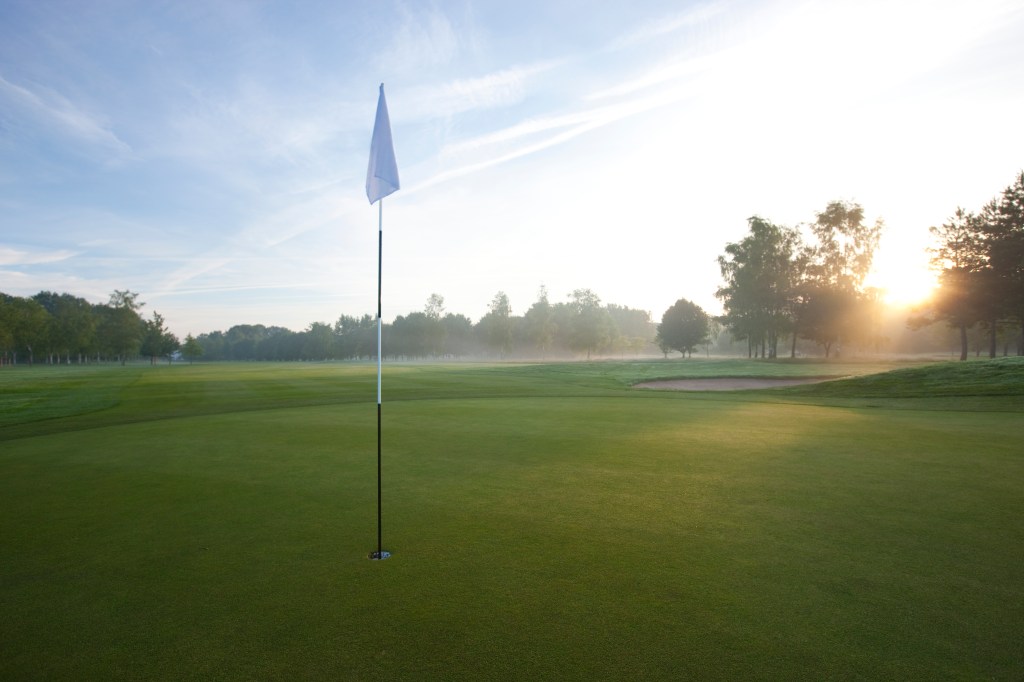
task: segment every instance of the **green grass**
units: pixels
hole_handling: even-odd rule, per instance
[[[980,362],[948,362],[898,369],[805,387],[801,392],[805,394],[824,397],[841,396],[907,398],[932,398],[951,397],[956,398],[979,397],[1015,398],[1024,394],[1024,357],[1007,357]]]
[[[1019,679],[1024,673],[1024,413],[1024,365],[1017,361],[898,368],[894,373],[809,387],[723,394],[633,391],[636,380],[684,376],[850,376],[895,365],[677,361],[536,365],[394,365],[385,367],[384,444],[384,538],[393,558],[375,563],[365,557],[376,545],[376,369],[367,365],[199,365],[192,367],[38,368],[0,373],[0,679]]]

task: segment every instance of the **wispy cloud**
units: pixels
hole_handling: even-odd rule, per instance
[[[265,249],[277,247],[302,235],[337,224],[346,216],[357,214],[358,209],[365,209],[365,205],[356,199],[341,196],[336,187],[328,185],[323,190],[300,197],[288,197],[274,210],[268,210],[265,216],[261,216],[245,226],[234,239],[233,243],[238,246]]]
[[[97,116],[86,111],[57,92],[46,88],[38,87],[34,89],[13,83],[0,75],[0,93],[17,107],[30,114],[32,123],[37,121],[62,134],[76,139],[84,143],[104,149],[116,158],[128,157],[132,152],[131,147],[123,141]]]
[[[445,145],[440,151],[439,159],[455,166],[438,172],[407,191],[412,193],[449,180],[467,175],[558,146],[588,132],[692,96],[691,92],[682,87],[654,88],[655,84],[684,79],[707,71],[713,62],[722,58],[719,54],[705,57],[674,61],[645,74],[642,78],[626,81],[583,96],[574,110],[542,116],[534,116],[517,123]],[[550,62],[532,69],[524,69],[524,73],[530,74],[557,66],[558,62]]]
[[[157,292],[179,291],[183,283],[188,282],[203,275],[215,272],[219,269],[230,263],[232,259],[227,257],[199,257],[188,261],[182,266],[171,272],[157,284]]]
[[[404,107],[395,107],[397,123],[407,119],[424,119],[448,117],[474,110],[490,109],[512,105],[522,101],[530,86],[531,79],[557,66],[557,62],[552,61],[513,67],[475,78],[456,79],[436,85],[415,87],[401,94]]]
[[[44,264],[62,261],[77,256],[76,252],[65,250],[44,251],[16,249],[0,245],[0,265],[9,266],[20,266]]]
[[[401,23],[397,28],[390,32],[388,44],[375,59],[375,65],[378,71],[389,72],[419,71],[425,67],[445,65],[457,56],[459,49],[459,38],[451,22],[444,13],[435,8],[423,8],[408,6],[400,7]]]
[[[172,295],[191,295],[230,292],[267,291],[305,289],[320,283],[312,282],[293,283],[256,284],[234,285],[219,285],[206,287],[178,288],[154,292],[158,295],[165,296]]]
[[[570,114],[529,120],[511,127],[452,145],[446,152],[448,156],[463,155],[470,153],[485,157],[438,173],[408,190],[409,194],[446,181],[474,173],[560,145],[586,133],[678,100],[683,94],[674,91],[636,99],[611,105],[586,108]]]
[[[665,16],[646,22],[639,27],[613,40],[609,47],[614,50],[642,45],[653,39],[660,38],[664,36],[705,24],[716,17],[725,13],[729,3],[725,2],[710,2],[692,8],[680,13]]]
[[[671,57],[657,67],[582,95],[575,101],[552,102],[550,106],[562,108],[562,112],[534,115],[517,123],[446,144],[439,150],[438,161],[448,166],[409,189],[409,193],[555,147],[588,132],[691,96],[680,84],[706,73],[723,60],[729,59],[728,50],[711,53],[690,47],[680,56]],[[454,81],[439,87],[414,91],[409,99],[420,104],[415,108],[415,117],[452,116],[473,110],[513,105],[529,97],[536,77],[548,71],[554,72],[578,59],[578,55],[508,69],[477,79]],[[708,3],[692,10],[648,23],[612,41],[605,49],[625,49],[640,45],[652,37],[673,33],[704,22],[725,11],[727,3]]]

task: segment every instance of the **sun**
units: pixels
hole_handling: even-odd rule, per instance
[[[896,306],[909,306],[921,303],[930,297],[935,287],[934,277],[927,273],[928,277],[901,279],[882,288],[884,302]]]
[[[921,303],[930,297],[936,286],[936,275],[928,266],[927,262],[919,263],[910,258],[900,261],[894,258],[892,262],[882,262],[877,264],[865,282],[866,286],[873,287],[881,290],[883,299],[888,305],[905,307]]]
[[[871,270],[865,281],[865,286],[876,288],[882,292],[882,299],[886,304],[896,307],[907,307],[919,304],[930,298],[937,285],[937,274],[931,266],[928,237],[919,231],[902,230],[891,232],[883,236],[879,249],[875,252]]]

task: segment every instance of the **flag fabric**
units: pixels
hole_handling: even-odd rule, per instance
[[[399,189],[400,185],[397,164],[394,151],[388,111],[385,97],[383,84],[381,84],[372,138],[366,182],[366,188],[367,196],[371,205]]]

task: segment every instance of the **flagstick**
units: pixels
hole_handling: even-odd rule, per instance
[[[377,462],[378,466],[377,487],[377,550],[369,555],[371,559],[379,560],[388,558],[390,553],[382,549],[382,457],[381,453],[382,393],[382,286],[383,198],[400,188],[397,164],[395,158],[383,83],[381,83],[372,137],[366,184],[367,197],[371,205],[379,200],[378,248],[377,373]]]
[[[379,203],[378,267],[378,305],[377,318],[378,326],[377,363],[377,519],[377,551],[371,554],[371,558],[379,560],[388,558],[391,554],[382,550],[382,469],[381,442],[382,402],[382,263],[382,224],[383,198],[380,198]]]

